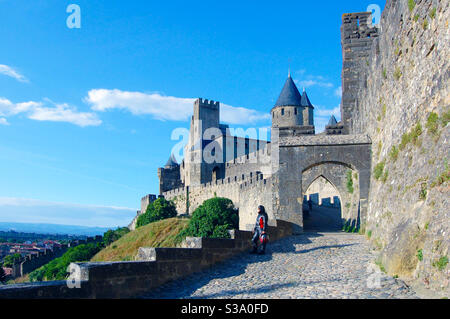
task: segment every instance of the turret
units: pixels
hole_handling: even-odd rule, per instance
[[[304,88],[301,99],[301,103],[303,110],[303,121],[304,119],[303,125],[306,126],[314,126],[314,118],[313,113],[314,107],[310,101],[305,89]]]
[[[293,80],[289,74],[284,86],[275,105],[271,110],[272,120],[272,127],[277,128],[286,133],[292,132],[294,134],[314,134],[313,115],[313,107],[305,91],[302,96],[298,90]]]
[[[160,184],[160,195],[170,190],[183,186],[180,177],[180,167],[172,153],[171,155],[163,168],[158,168],[158,176]]]

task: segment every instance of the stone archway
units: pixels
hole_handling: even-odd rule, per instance
[[[321,181],[326,181],[320,185],[316,185],[315,191],[319,192],[329,191],[333,196],[329,200],[328,207],[319,199],[317,213],[322,216],[322,223],[313,222],[315,230],[321,230],[334,231],[341,230],[343,225],[348,224],[354,226],[359,226],[359,205],[360,199],[359,182],[359,175],[357,170],[346,164],[337,162],[323,162],[309,167],[302,171],[302,192],[303,198],[307,195],[310,188]],[[338,198],[339,205],[331,205],[335,200],[334,196]],[[307,231],[308,223],[304,222]],[[327,219],[330,224],[326,224]],[[332,190],[335,190],[334,195]]]
[[[341,204],[340,195],[336,187],[329,181],[321,175],[312,182],[306,189],[304,193],[303,210],[303,216],[304,232],[341,232],[343,225],[343,221],[341,211]]]
[[[369,136],[357,135],[317,135],[313,136],[281,135],[275,129],[272,133],[272,144],[273,200],[273,208],[276,218],[290,222],[294,225],[294,232],[299,233],[303,231],[303,219],[302,215],[304,190],[302,184],[309,185],[315,178],[322,175],[335,185],[342,197],[342,214],[344,219],[354,225],[365,223],[367,211],[367,201],[369,192],[371,169],[371,142]],[[351,177],[353,183],[351,193],[347,188],[347,176]],[[307,179],[311,179],[308,184]]]

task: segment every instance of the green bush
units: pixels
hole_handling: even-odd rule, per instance
[[[436,17],[436,13],[437,9],[435,8],[433,8],[430,13],[431,14],[429,14],[432,19],[434,19]]]
[[[148,205],[146,212],[139,217],[136,223],[136,227],[140,227],[156,221],[162,220],[164,219],[176,217],[177,215],[176,207],[172,201],[168,201],[163,198],[159,198]]]
[[[438,122],[439,118],[437,113],[431,112],[427,119],[426,127],[431,134],[436,135],[437,135],[439,127],[439,123]]]
[[[9,255],[5,257],[4,256],[3,263],[3,267],[8,267],[8,268],[13,266],[14,264],[18,263],[22,260],[22,256],[18,253],[14,253],[16,254]]]
[[[423,250],[421,249],[420,248],[417,252],[417,257],[419,261],[422,261],[423,259]]]
[[[103,242],[104,246],[108,246],[109,245],[113,242],[117,240],[130,231],[127,227],[121,227],[123,228],[118,228],[115,230],[109,230],[103,234]]]
[[[448,263],[448,257],[446,256],[441,256],[440,259],[434,262],[433,263],[432,265],[437,268],[441,271],[445,269]]]
[[[450,120],[450,111],[446,111],[442,116],[441,120],[442,124],[443,127],[447,127],[446,126]]]
[[[190,220],[187,228],[179,234],[180,237],[184,237],[188,236],[192,237],[213,238],[230,238],[228,230],[239,228],[239,219],[238,214],[231,200],[224,198],[216,197],[207,200],[194,211]]]
[[[394,74],[393,74],[395,79],[398,81],[402,76],[403,75],[399,67],[397,67],[394,72]]]
[[[391,149],[389,153],[391,159],[395,162],[398,158],[399,152],[399,148],[397,148],[394,144]]]
[[[384,161],[377,164],[374,169],[374,176],[376,180],[378,180],[382,177],[384,169],[385,163]]]
[[[78,262],[89,261],[96,253],[102,249],[102,244],[98,243],[88,243],[69,248],[62,256],[53,260],[47,264],[35,270],[29,274],[30,281],[57,280],[63,280],[68,276],[67,269],[71,262]]]
[[[415,7],[416,4],[414,0],[408,0],[408,7],[410,12],[412,12]]]
[[[389,173],[388,170],[385,170],[383,176],[381,177],[381,181],[384,183],[387,181]]]
[[[406,147],[407,144],[411,141],[411,137],[409,133],[404,133],[401,138],[401,142],[399,146],[399,149],[402,150]]]
[[[420,136],[421,136],[423,132],[422,127],[420,123],[418,123],[412,130],[410,134],[412,142],[416,145],[418,145],[418,141]]]
[[[350,194],[352,194],[354,190],[353,184],[352,171],[348,170],[350,171],[347,171],[347,189]]]

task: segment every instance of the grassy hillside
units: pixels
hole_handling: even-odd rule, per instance
[[[101,261],[118,261],[133,260],[138,251],[139,247],[176,247],[177,243],[175,238],[179,232],[186,228],[189,222],[189,219],[177,218],[170,218],[143,226],[125,235],[95,255],[91,260],[96,262]]]

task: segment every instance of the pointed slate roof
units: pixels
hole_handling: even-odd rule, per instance
[[[178,164],[174,156],[173,155],[172,153],[170,157],[165,165],[166,169],[167,168],[178,166]]]
[[[328,126],[333,126],[337,125],[337,121],[334,115],[332,115],[328,123]]]
[[[305,107],[309,107],[314,108],[312,104],[309,99],[308,94],[307,96],[306,90],[304,90],[302,95],[301,98],[301,106]]]
[[[295,84],[290,75],[289,75],[287,79],[279,97],[275,105],[275,107],[282,106],[301,106],[301,96]]]

